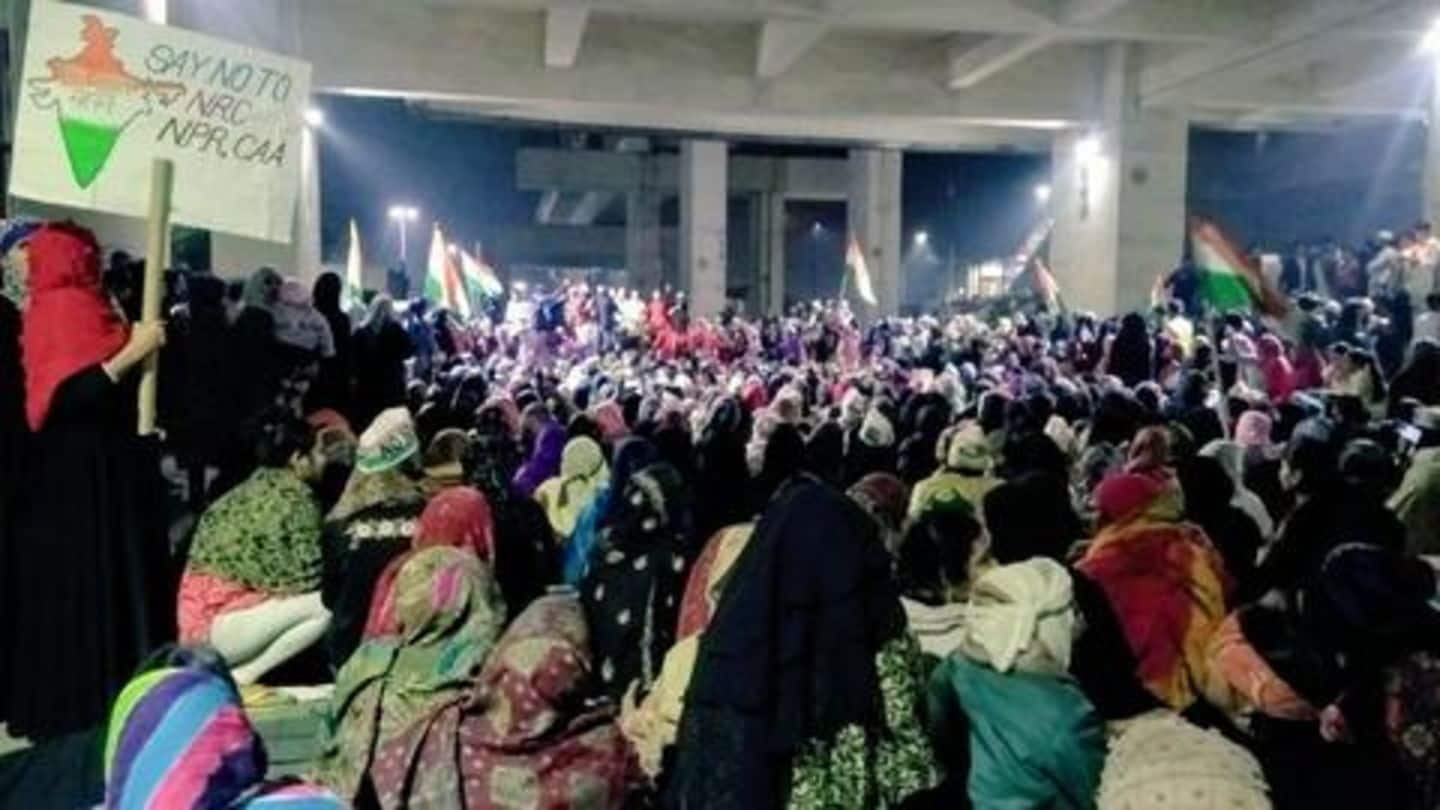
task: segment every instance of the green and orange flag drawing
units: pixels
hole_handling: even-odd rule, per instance
[[[80,52],[68,58],[54,57],[45,63],[50,75],[29,80],[30,99],[38,108],[56,111],[60,133],[74,180],[81,189],[88,188],[102,173],[124,131],[138,119],[154,112],[156,103],[166,107],[184,94],[185,85],[143,79],[131,74],[115,52],[118,29],[105,26],[98,16],[88,14],[83,16]]]

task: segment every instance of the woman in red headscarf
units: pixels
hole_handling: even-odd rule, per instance
[[[21,342],[27,421],[33,435],[14,525],[11,581],[0,585],[10,593],[9,646],[0,655],[10,662],[10,681],[0,689],[0,711],[12,735],[42,739],[92,726],[104,718],[108,704],[145,654],[173,636],[174,578],[169,557],[158,455],[153,443],[136,436],[134,368],[164,343],[163,325],[127,325],[101,288],[99,249],[92,233],[72,225],[51,224],[38,229],[29,239],[24,257],[26,293]]]

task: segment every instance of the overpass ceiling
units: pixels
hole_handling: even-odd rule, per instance
[[[1422,0],[403,0],[255,0],[222,6],[211,0],[170,0],[174,23],[298,55],[314,63],[317,91],[407,98],[438,114],[516,121],[789,140],[966,149],[1045,149],[1053,130],[1091,126],[1099,115],[1105,49],[1127,45],[1140,105],[1188,110],[1200,122],[1281,126],[1376,116],[1422,116],[1418,87],[1428,70],[1417,46],[1437,10]]]

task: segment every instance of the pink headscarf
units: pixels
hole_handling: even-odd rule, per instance
[[[606,400],[591,408],[590,415],[595,421],[599,425],[604,441],[612,446],[628,435],[628,428],[625,422],[623,411],[619,404],[612,400]]]

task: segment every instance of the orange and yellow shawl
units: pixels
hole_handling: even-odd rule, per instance
[[[1200,528],[1180,522],[1184,500],[1173,477],[1128,473],[1107,478],[1096,491],[1096,500],[1106,524],[1089,547],[1077,567],[1100,586],[1112,604],[1139,663],[1139,676],[1147,688],[1170,707],[1180,712],[1194,702],[1209,674],[1207,648],[1212,634],[1227,615],[1233,584],[1217,551]]]

